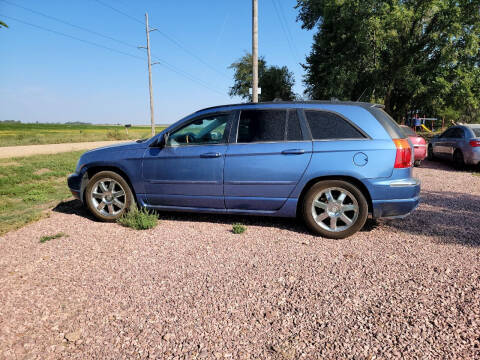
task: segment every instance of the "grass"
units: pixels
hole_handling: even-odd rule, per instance
[[[136,230],[144,230],[154,228],[158,222],[158,218],[156,214],[150,212],[145,209],[140,210],[134,206],[117,221],[122,225]]]
[[[235,234],[241,234],[245,232],[247,228],[243,225],[239,223],[236,223],[232,225],[232,232]]]
[[[68,235],[62,232],[61,232],[54,235],[50,235],[42,236],[39,241],[40,243],[44,243],[51,240],[63,237],[68,237]]]
[[[13,123],[0,122],[0,142],[1,146],[31,145],[40,144],[70,143],[77,142],[101,141],[116,140],[132,140],[150,137],[150,128],[146,126],[133,126],[128,129],[128,136],[124,126],[110,125],[86,125],[54,124],[35,124]],[[158,132],[165,128],[160,126],[155,129]]]
[[[66,176],[74,171],[77,161],[83,151],[79,151],[48,155],[41,155],[19,158],[0,159],[0,235],[29,223],[45,216],[45,210],[54,206],[59,202],[72,197],[66,182]]]

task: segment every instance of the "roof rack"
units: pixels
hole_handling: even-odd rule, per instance
[[[385,105],[381,104],[372,104],[371,106],[372,108],[376,108],[385,109]]]

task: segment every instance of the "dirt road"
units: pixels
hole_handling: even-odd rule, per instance
[[[131,140],[127,141],[108,141],[92,142],[72,143],[52,144],[38,145],[18,146],[0,147],[0,158],[5,158],[29,156],[43,154],[53,154],[57,153],[81,150],[87,150],[110,145],[132,141]]]
[[[0,358],[11,359],[387,359],[480,359],[480,177],[435,163],[425,162],[425,167],[414,170],[423,181],[421,206],[406,219],[370,222],[363,231],[346,240],[329,240],[313,236],[295,219],[281,219],[189,214],[163,214],[157,228],[141,232],[93,220],[77,202],[72,201],[56,208],[50,217],[3,236],[0,243]],[[230,231],[234,222],[247,224],[247,232],[236,236]],[[68,236],[39,244],[40,236],[65,232]]]

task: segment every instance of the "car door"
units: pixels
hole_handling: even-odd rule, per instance
[[[447,129],[442,135],[441,133],[440,137],[434,142],[433,147],[433,151],[435,156],[442,157],[447,157],[448,151],[448,145],[450,141],[450,138],[453,134],[454,128],[449,128],[451,129]]]
[[[281,208],[293,190],[303,174],[310,160],[312,153],[312,142],[306,138],[306,132],[302,131],[303,125],[296,109],[289,110],[283,109],[248,109],[240,112],[237,116],[228,148],[225,160],[224,183],[225,204],[228,211],[259,211],[272,212]]]
[[[195,118],[180,126],[169,134],[168,139],[163,147],[154,146],[149,148],[144,155],[142,171],[149,205],[160,207],[202,208],[225,209],[223,191],[223,173],[231,113],[216,113]]]
[[[452,128],[450,132],[449,131],[444,142],[443,143],[443,149],[445,157],[452,159],[453,157],[453,153],[458,146],[458,144],[465,136],[465,135],[462,128],[461,128],[455,127],[457,128]]]

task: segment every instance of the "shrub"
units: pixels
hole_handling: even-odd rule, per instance
[[[245,232],[247,227],[239,223],[235,223],[237,224],[233,224],[232,228],[232,232],[235,234],[241,234]]]
[[[144,230],[154,228],[158,222],[158,218],[156,214],[152,213],[145,209],[140,210],[136,207],[132,207],[132,208],[118,219],[118,223],[126,227],[129,227],[136,230]]]

